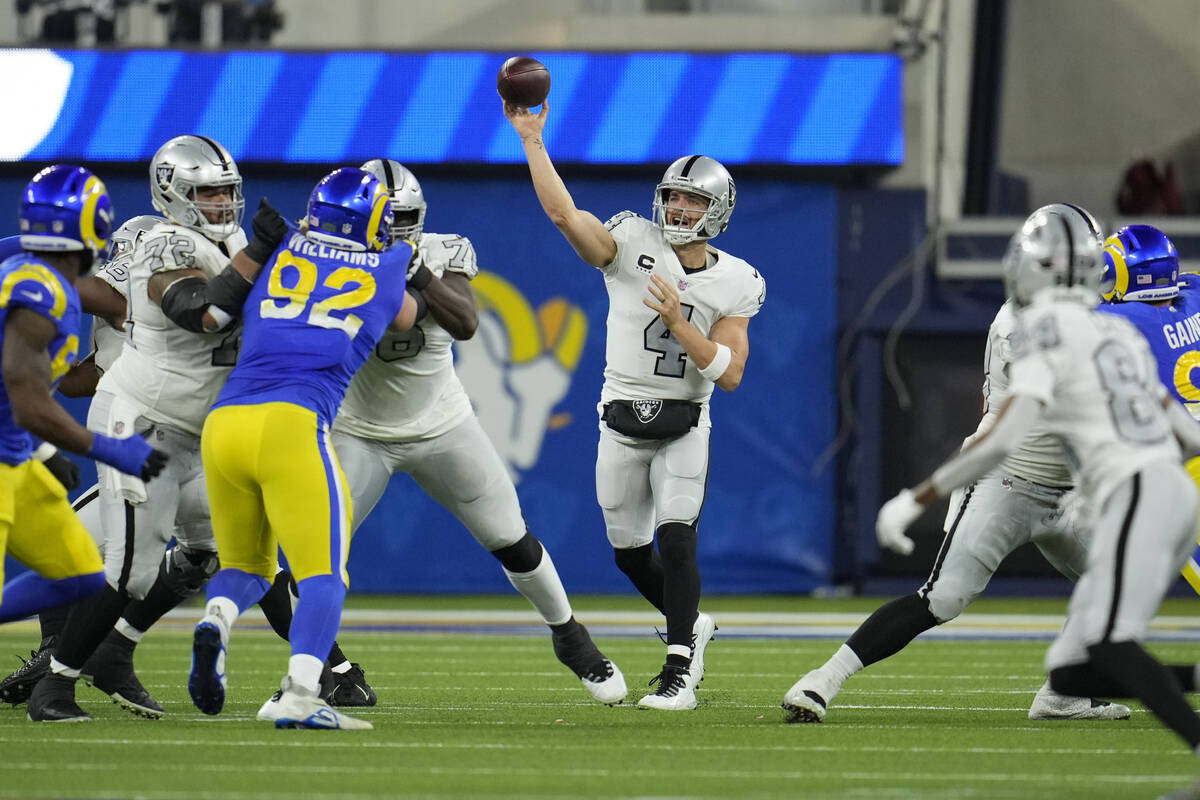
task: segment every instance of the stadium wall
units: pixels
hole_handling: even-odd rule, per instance
[[[813,470],[835,432],[834,353],[837,322],[837,189],[783,180],[740,180],[738,210],[728,231],[714,243],[760,267],[767,280],[769,301],[751,326],[752,356],[739,391],[714,396],[710,490],[701,521],[700,556],[706,591],[715,593],[806,592],[832,582],[836,484],[834,466]],[[577,592],[627,592],[627,582],[613,564],[594,490],[594,458],[598,434],[596,408],[602,381],[606,300],[602,276],[582,263],[542,213],[527,177],[471,177],[465,173],[421,177],[429,206],[427,230],[465,234],[474,243],[483,272],[474,284],[483,315],[478,334],[458,350],[459,370],[488,432],[514,475],[529,528],[548,546],[568,588]],[[401,475],[354,539],[349,567],[354,592],[502,592],[510,589],[495,561],[473,542],[461,525]],[[567,176],[577,203],[603,217],[628,209],[648,214],[656,174],[617,177]],[[251,208],[263,194],[292,219],[300,216],[312,185],[325,169],[313,166],[311,175],[270,178],[246,169],[246,194]],[[120,217],[152,212],[141,174],[107,178]],[[0,178],[0,196],[18,197],[26,177]],[[87,402],[69,401],[72,411],[83,420]],[[80,462],[86,476],[94,476],[94,467]]]

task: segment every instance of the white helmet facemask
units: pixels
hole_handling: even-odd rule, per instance
[[[236,164],[222,145],[202,136],[184,135],[173,138],[158,149],[150,165],[150,179],[152,202],[155,208],[174,223],[197,230],[211,240],[221,242],[240,229],[245,206],[240,173]],[[210,187],[228,187],[226,198],[218,200],[200,198],[200,189]]]
[[[679,158],[668,167],[656,188],[653,204],[653,218],[670,244],[679,245],[701,240],[711,239],[726,229],[736,201],[736,187],[727,170],[718,162],[708,157],[694,155]],[[707,199],[707,207],[692,225],[680,224],[673,221],[696,213],[697,209],[670,204],[671,191],[683,192]]]

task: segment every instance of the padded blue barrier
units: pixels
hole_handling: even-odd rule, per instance
[[[713,242],[759,268],[767,281],[767,302],[749,326],[751,353],[742,385],[733,394],[715,390],[708,500],[701,516],[699,558],[706,593],[802,592],[830,584],[836,523],[834,467],[814,475],[814,463],[833,438],[836,424],[835,369],[837,192],[833,188],[782,181],[739,180],[739,202],[728,231]],[[541,211],[528,179],[457,179],[430,176],[422,181],[429,204],[426,230],[464,234],[474,242],[482,272],[474,283],[482,312],[479,333],[459,351],[459,368],[485,427],[513,472],[529,529],[546,544],[570,592],[633,592],[613,563],[594,489],[594,461],[598,434],[596,408],[602,381],[607,303],[602,274],[582,263]],[[473,541],[461,524],[402,475],[394,478],[383,500],[353,539],[350,562],[352,592],[512,592],[497,562]],[[577,204],[603,218],[627,208],[648,215],[655,178],[567,178]],[[249,207],[264,193],[288,216],[298,217],[320,169],[310,178],[245,181]],[[120,219],[150,211],[144,178],[107,179]],[[0,197],[17,197],[24,180],[0,179]],[[82,420],[87,402],[71,401],[72,411]],[[0,219],[0,235],[13,232],[13,224]],[[92,480],[95,468],[86,463],[84,481]]]
[[[0,127],[0,161],[142,161],[169,137],[186,131],[222,141],[239,162],[358,163],[383,153],[406,163],[521,163],[520,144],[503,117],[494,78],[506,55],[492,52],[229,52],[0,49],[0,71],[19,78],[6,87],[6,123]],[[658,163],[689,153],[702,153],[731,164],[756,163],[803,165],[899,165],[903,159],[902,61],[897,55],[874,53],[829,54],[636,52],[626,53],[545,52],[532,54],[548,66],[553,82],[547,145],[560,163]]]

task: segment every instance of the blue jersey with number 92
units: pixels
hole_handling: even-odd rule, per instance
[[[244,324],[240,357],[213,407],[285,402],[309,408],[329,422],[334,418],[352,377],[371,352],[403,305],[406,272],[414,254],[411,243],[403,240],[384,252],[350,252],[317,244],[293,231],[265,264],[244,306]]]

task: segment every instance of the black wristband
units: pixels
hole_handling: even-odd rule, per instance
[[[417,304],[417,310],[415,319],[418,323],[427,316],[429,310],[427,301],[422,292],[409,288],[408,293],[413,296]]]
[[[277,246],[261,239],[256,236],[245,246],[242,252],[253,261],[259,264],[265,264],[273,253]]]
[[[209,303],[216,306],[232,316],[236,317],[241,315],[242,307],[254,284],[249,281],[230,264],[220,273],[208,282],[206,289],[206,298]]]
[[[417,292],[423,291],[427,287],[434,277],[432,271],[422,263],[408,280],[408,287]]]

